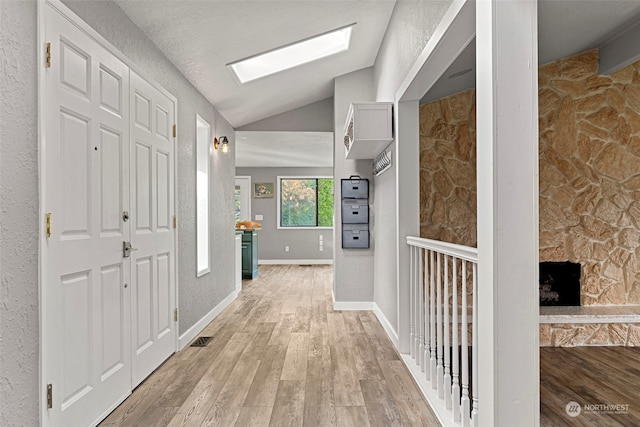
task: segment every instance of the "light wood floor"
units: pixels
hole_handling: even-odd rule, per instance
[[[134,391],[132,395],[103,422],[101,426],[341,426],[435,426],[439,425],[372,312],[333,311],[331,302],[332,268],[328,266],[261,266],[258,279],[244,282],[240,297],[204,330],[201,336],[214,336],[206,348],[188,347],[173,356]]]
[[[134,391],[132,395],[103,422],[101,426],[311,426],[439,426],[372,312],[333,311],[331,301],[332,268],[327,266],[260,266],[260,276],[254,281],[244,281],[240,297],[203,331],[201,336],[214,336],[206,348],[188,347],[173,356]],[[540,352],[541,427],[584,426],[613,426],[640,427],[640,348],[608,347],[579,347],[575,348],[542,348]],[[628,411],[618,414],[588,413],[584,405],[629,404]],[[573,419],[564,410],[571,400],[583,405],[581,414]]]
[[[606,427],[611,426],[635,427],[640,426],[640,348],[626,347],[597,347],[545,348],[540,351],[540,373],[541,427],[588,426]],[[581,405],[581,413],[575,417],[568,416],[565,409],[568,402],[576,402]],[[629,405],[628,410],[621,407],[620,413],[606,413],[605,408],[586,405]]]

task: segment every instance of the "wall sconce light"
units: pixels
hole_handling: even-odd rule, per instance
[[[227,137],[226,136],[222,136],[219,141],[217,137],[214,140],[214,149],[218,149],[221,144],[222,144],[222,150],[221,148],[222,153],[226,153],[225,154],[229,152],[229,142]]]

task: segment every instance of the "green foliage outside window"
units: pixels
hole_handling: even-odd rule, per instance
[[[240,215],[241,217],[241,191],[240,186],[236,185],[235,188],[235,221],[237,222],[241,220]]]
[[[333,210],[334,206],[333,189],[333,179],[329,178],[318,179],[318,225],[325,227],[333,227]]]
[[[280,225],[283,227],[314,227],[318,226],[329,227],[333,226],[333,179],[327,178],[304,178],[288,179],[281,179],[281,184],[280,201],[281,205],[280,216]]]

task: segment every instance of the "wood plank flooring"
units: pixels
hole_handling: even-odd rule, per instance
[[[241,295],[202,332],[201,336],[214,336],[206,348],[188,347],[171,357],[136,389],[100,426],[145,427],[160,426],[334,426],[338,427],[395,426],[440,426],[372,312],[333,311],[331,302],[332,270],[330,266],[260,266],[260,276],[254,281],[244,281]],[[608,347],[579,347],[575,348],[540,348],[541,381],[540,385],[541,407],[540,426],[547,427],[582,426],[640,427],[640,348]],[[629,409],[617,414],[585,406],[603,404],[629,405]],[[582,411],[577,417],[570,417],[565,410],[567,404],[573,401],[580,403]]]
[[[547,427],[581,426],[616,427],[635,427],[640,425],[640,348],[626,347],[590,347],[556,348],[545,347],[540,349],[540,389],[541,409],[540,426]],[[581,405],[581,411],[576,417],[570,417],[565,410],[568,402],[575,402]],[[628,407],[608,408],[601,405],[628,405]]]
[[[426,403],[381,326],[372,312],[333,311],[331,298],[332,270],[331,266],[261,266],[258,279],[243,282],[241,295],[202,332],[201,336],[214,336],[206,348],[188,347],[171,357],[134,391],[132,395],[103,421],[99,426],[242,426],[338,426],[342,427],[391,426],[440,426]]]

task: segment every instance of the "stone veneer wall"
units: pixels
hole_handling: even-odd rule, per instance
[[[540,261],[572,261],[582,263],[582,305],[640,305],[640,62],[630,65],[610,76],[597,75],[598,50],[594,49],[539,67],[540,197]],[[421,237],[472,246],[476,244],[475,92],[471,90],[421,106],[420,116],[421,154]],[[586,345],[591,344],[640,345],[640,335],[633,325],[541,325],[541,345]]]
[[[421,237],[475,247],[477,242],[476,237],[476,137],[475,110],[475,90],[470,90],[424,105],[420,107],[420,205]]]
[[[539,68],[540,154],[540,257],[541,261],[566,259],[582,263],[582,305],[616,305],[640,303],[640,251],[638,247],[640,240],[640,74],[640,61],[610,76],[597,76],[598,51],[594,49],[579,55],[543,66]]]
[[[640,346],[640,325],[636,324],[622,323],[593,323],[581,324],[562,323],[558,324],[540,324],[539,331],[539,346],[569,347],[578,346],[626,346],[635,347]]]

